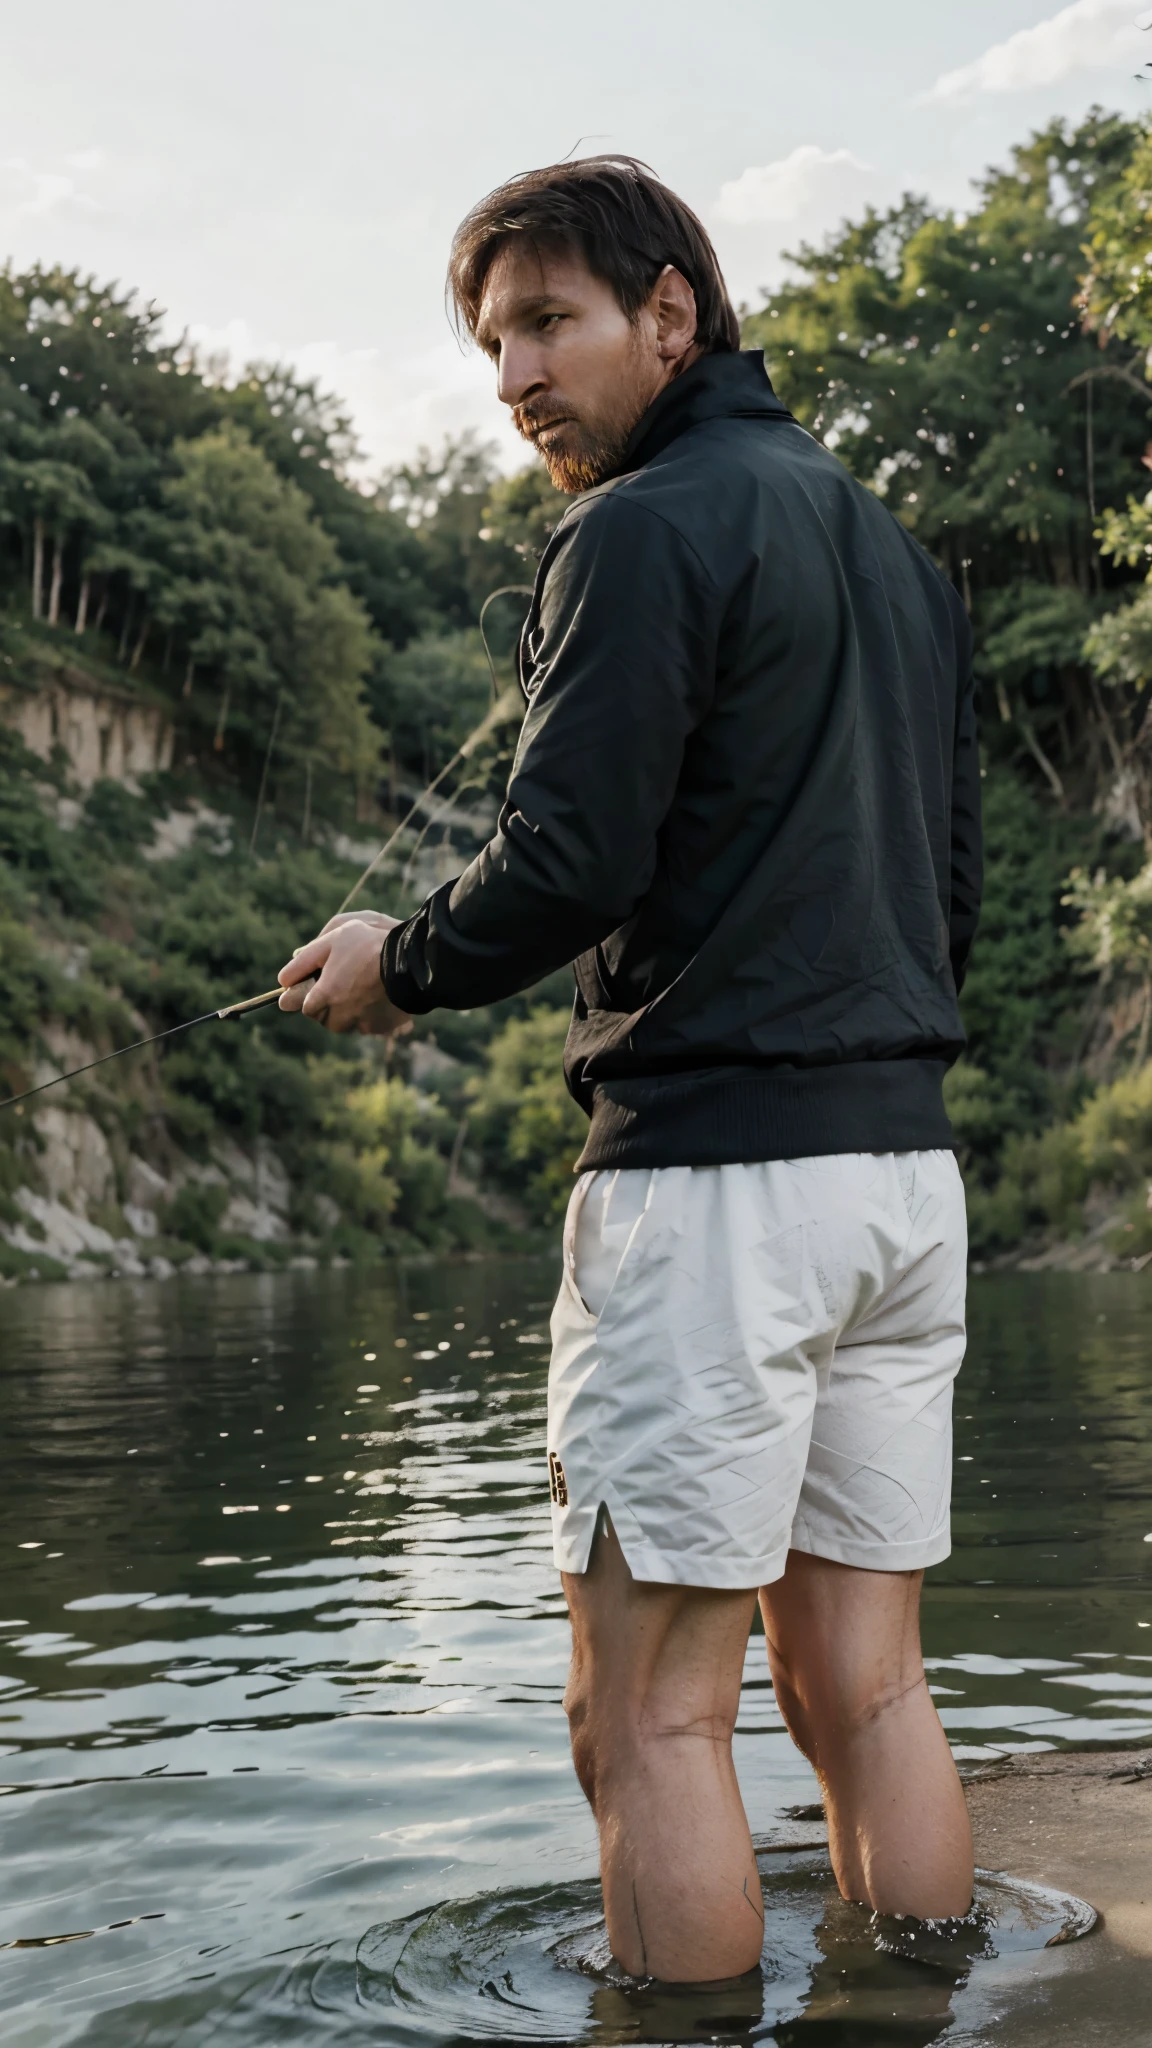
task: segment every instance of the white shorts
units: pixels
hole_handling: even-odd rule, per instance
[[[563,1280],[552,1318],[548,1440],[555,1559],[563,1572],[585,1571],[601,1505],[606,1509],[635,1579],[716,1588],[753,1588],[781,1577],[790,1547],[867,1570],[912,1570],[938,1563],[950,1552],[951,1396],[965,1345],[966,1222],[962,1180],[950,1151],[896,1155],[850,1154],[775,1162],[591,1173],[576,1183],[565,1224]]]

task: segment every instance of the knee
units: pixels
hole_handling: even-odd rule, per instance
[[[656,1686],[621,1697],[620,1689],[606,1680],[599,1684],[592,1663],[579,1660],[574,1662],[562,1704],[568,1719],[572,1757],[578,1780],[593,1809],[614,1804],[613,1787],[625,1783],[633,1789],[642,1782],[653,1783],[665,1768],[676,1770],[683,1763],[684,1745],[705,1745],[729,1755],[736,1714],[712,1698],[698,1699],[683,1691]]]
[[[872,1669],[844,1670],[822,1663],[810,1669],[802,1664],[787,1664],[782,1661],[774,1664],[773,1677],[777,1703],[794,1741],[814,1766],[865,1733],[926,1688],[923,1670],[882,1673]]]

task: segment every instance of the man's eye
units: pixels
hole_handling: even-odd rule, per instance
[[[540,316],[538,323],[541,330],[552,326],[559,323],[565,316],[558,313],[552,313]]]

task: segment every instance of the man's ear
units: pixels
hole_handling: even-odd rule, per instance
[[[656,326],[657,349],[661,358],[668,363],[679,364],[693,347],[697,329],[697,310],[693,289],[681,272],[670,264],[665,267],[656,281],[648,302],[648,307]]]

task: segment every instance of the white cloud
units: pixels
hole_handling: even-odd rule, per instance
[[[35,171],[24,158],[12,158],[0,162],[0,190],[6,203],[4,210],[12,220],[20,220],[47,213],[75,194],[75,181],[65,174]]]
[[[63,172],[37,170],[25,157],[12,157],[0,161],[0,219],[15,223],[49,214],[65,204],[91,211],[95,209],[96,201],[78,189],[76,178]],[[84,152],[64,159],[75,171],[97,168],[96,157],[103,161],[103,152]]]
[[[826,212],[840,204],[849,203],[852,192],[858,189],[860,177],[870,175],[871,168],[845,148],[827,152],[812,143],[799,146],[787,157],[765,165],[748,167],[737,179],[725,183],[713,211],[714,219],[733,226],[795,222],[814,211]]]
[[[1047,87],[1080,70],[1095,68],[1112,69],[1152,54],[1140,33],[1150,17],[1134,18],[1132,0],[1075,0],[1056,14],[992,46],[972,62],[941,75],[925,98],[929,100],[952,99],[980,92],[1008,92]]]
[[[363,453],[363,469],[370,476],[381,467],[410,459],[420,445],[438,451],[445,437],[473,430],[481,440],[495,442],[501,468],[514,471],[531,460],[530,452],[512,428],[505,408],[497,401],[492,365],[476,351],[463,353],[451,337],[414,357],[391,357],[376,347],[350,348],[331,340],[304,340],[258,334],[244,318],[213,328],[191,322],[186,332],[203,360],[215,359],[227,379],[252,362],[289,363],[302,379],[317,378],[322,390],[338,395],[350,415]]]
[[[746,168],[740,176],[724,184],[708,215],[725,276],[735,303],[758,304],[762,290],[770,289],[789,272],[788,252],[806,245],[818,246],[846,218],[858,217],[868,203],[881,203],[888,189],[875,170],[847,148],[825,149],[811,143],[798,146],[789,156],[770,163]]]

